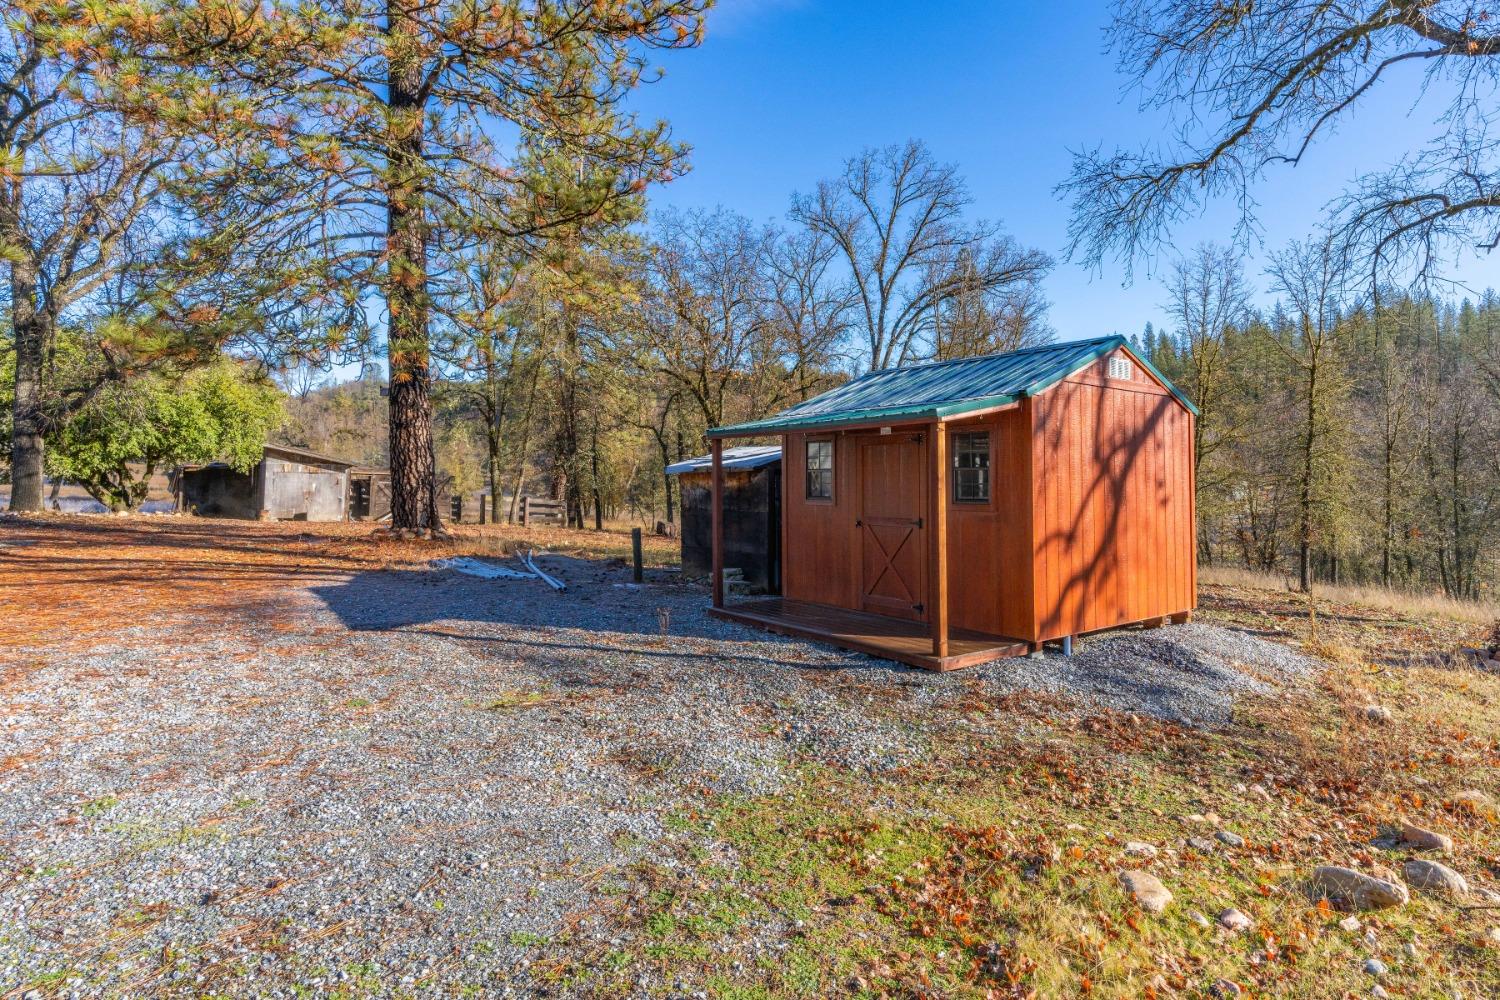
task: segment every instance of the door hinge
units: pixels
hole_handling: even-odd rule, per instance
[[[914,524],[917,529],[921,529],[923,526],[923,519],[919,517],[920,518],[916,518]]]

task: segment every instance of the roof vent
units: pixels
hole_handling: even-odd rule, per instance
[[[1107,365],[1107,377],[1111,379],[1128,380],[1133,379],[1133,367],[1128,359],[1116,356],[1109,358]]]

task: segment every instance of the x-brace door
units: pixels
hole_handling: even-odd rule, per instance
[[[922,435],[909,433],[866,438],[859,447],[859,511],[857,523],[861,564],[861,608],[881,614],[916,619],[925,619],[927,552],[924,518],[925,510],[925,444]]]

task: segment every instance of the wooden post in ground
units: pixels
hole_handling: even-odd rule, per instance
[[[930,586],[931,624],[933,656],[946,657],[949,651],[947,519],[948,510],[947,459],[947,429],[941,421],[933,425],[932,529],[931,534]]]
[[[643,576],[642,529],[638,527],[632,529],[633,581],[641,584]]]
[[[724,602],[723,507],[724,480],[722,460],[723,440],[716,438],[711,441],[712,466],[711,487],[711,535],[712,605],[716,608],[723,608]]]

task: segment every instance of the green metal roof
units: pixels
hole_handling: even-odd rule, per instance
[[[763,420],[710,429],[708,437],[739,437],[889,420],[893,422],[942,419],[1006,404],[1043,391],[1118,347],[1129,347],[1124,337],[1115,336],[1043,346],[980,357],[926,363],[872,372]],[[1146,360],[1131,352],[1131,356],[1166,386],[1178,400],[1194,414],[1198,412],[1192,402]]]

